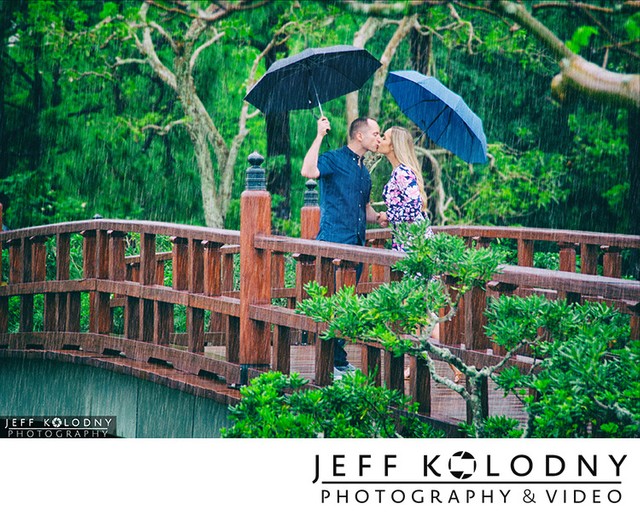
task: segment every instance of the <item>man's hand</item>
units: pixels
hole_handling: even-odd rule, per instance
[[[319,118],[317,122],[317,134],[319,137],[323,137],[330,131],[331,127],[328,118],[323,116],[323,117]]]

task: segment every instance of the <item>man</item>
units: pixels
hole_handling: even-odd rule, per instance
[[[366,222],[375,222],[385,228],[388,224],[386,213],[378,213],[370,206],[371,181],[370,174],[364,164],[364,156],[367,151],[376,152],[381,141],[379,124],[374,120],[365,116],[354,120],[350,126],[348,144],[339,149],[319,154],[322,141],[330,129],[329,119],[322,117],[317,121],[317,134],[304,159],[301,172],[302,176],[311,179],[320,179],[320,206],[321,212],[320,229],[316,239],[331,242],[358,245],[365,245]],[[335,339],[334,344],[334,378],[339,378],[345,373],[356,369],[348,362],[343,339]],[[361,265],[357,272],[358,280],[362,269]]]

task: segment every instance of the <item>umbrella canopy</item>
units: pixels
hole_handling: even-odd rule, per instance
[[[461,97],[450,90],[436,79],[414,71],[396,71],[389,74],[385,86],[391,93],[404,114],[424,130],[431,140],[438,145],[445,148],[469,163],[486,163],[487,144],[481,120],[466,104]]]
[[[299,109],[310,109],[317,105],[321,110],[321,103],[359,89],[382,64],[365,49],[347,45],[340,45],[323,48],[309,48],[296,55],[279,60],[272,64],[263,76],[253,87],[244,99],[265,113],[282,112]]]

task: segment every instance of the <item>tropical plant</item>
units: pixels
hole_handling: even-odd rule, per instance
[[[309,438],[420,437],[427,438],[442,437],[444,433],[435,430],[417,416],[416,407],[408,398],[395,391],[374,385],[373,380],[358,371],[345,377],[329,386],[321,388],[307,388],[309,382],[295,373],[288,377],[281,372],[273,371],[262,375],[241,388],[242,400],[235,406],[230,406],[230,416],[233,426],[222,431],[223,437],[265,438]]]

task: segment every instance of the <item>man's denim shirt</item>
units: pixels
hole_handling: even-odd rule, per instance
[[[372,184],[369,172],[365,166],[360,164],[363,159],[346,146],[339,149],[327,152],[319,156],[318,163],[318,168],[320,172],[320,205],[321,211],[320,230],[316,239],[331,242],[363,245],[365,241],[366,221],[366,206],[369,202]]]

